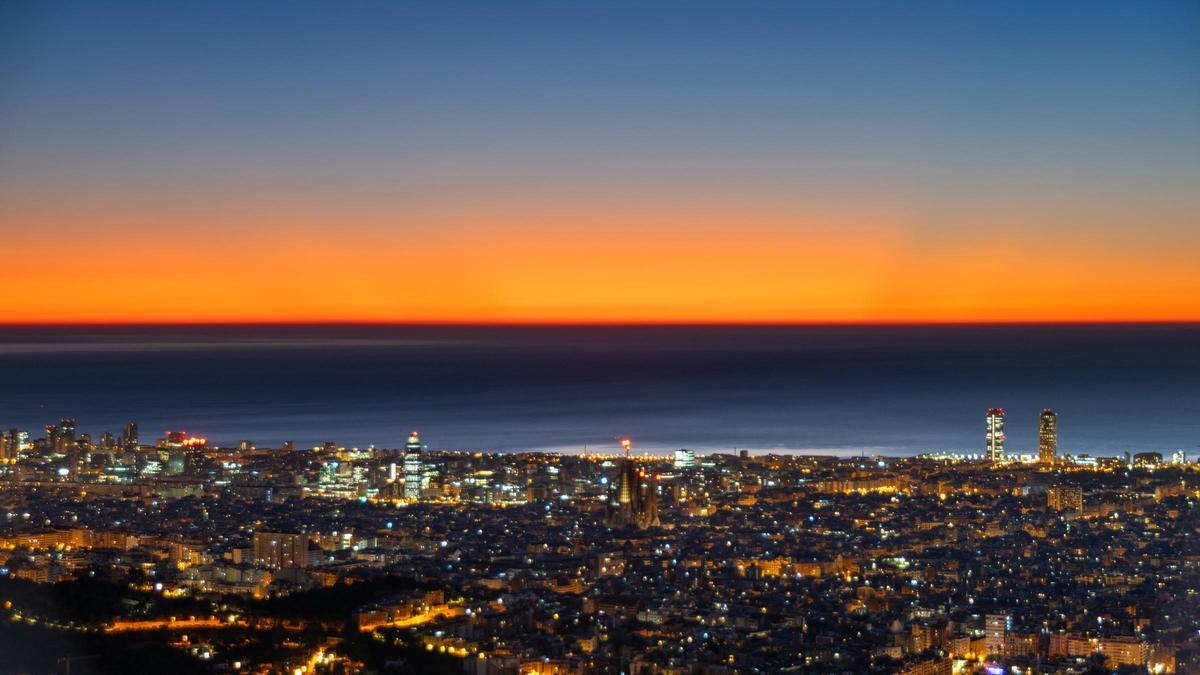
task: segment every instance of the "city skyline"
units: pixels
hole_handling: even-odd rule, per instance
[[[1192,675],[1200,670],[1200,607],[1193,601],[1200,463],[1181,452],[1017,462],[943,456],[851,458],[738,454],[639,456],[635,438],[614,438],[615,454],[427,452],[416,429],[401,448],[262,448],[247,438],[227,448],[178,431],[152,439],[130,422],[121,436],[89,434],[71,417],[44,426],[44,436],[0,437],[0,625],[1,671],[14,673],[117,672],[276,672],[358,675],[387,672],[499,675],[703,675],[714,672],[798,672],[834,675],[985,675],[1026,673]]]
[[[37,429],[55,414],[75,416],[91,430],[117,432],[132,417],[149,430],[184,429],[225,443],[248,437],[265,444],[293,440],[305,448],[331,440],[353,447],[387,443],[399,433],[421,428],[438,447],[488,450],[579,449],[610,443],[614,434],[633,435],[641,448],[671,451],[679,447],[901,454],[935,451],[973,452],[982,445],[982,410],[995,405],[1008,409],[1009,451],[1027,453],[1037,448],[1037,413],[1049,405],[1063,414],[1062,451],[1105,456],[1130,451],[1192,449],[1199,437],[1194,403],[1200,376],[1196,325],[1081,326],[795,327],[476,327],[343,326],[91,327],[12,328],[0,334],[0,369],[21,386],[0,391],[1,424]]]
[[[576,455],[673,459],[676,466],[692,467],[697,458],[718,455],[779,455],[853,457],[871,456],[898,459],[909,455],[888,453],[866,448],[858,449],[826,450],[811,448],[695,447],[653,446],[632,452],[633,438],[616,434],[609,442],[578,449],[529,447],[523,449],[491,450],[484,448],[453,448],[423,444],[417,429],[396,437],[394,445],[384,442],[352,447],[333,440],[298,447],[303,451],[339,450],[391,452],[395,455],[390,477],[406,485],[422,483],[422,453],[430,450],[441,453],[467,453]],[[1054,465],[1060,462],[1092,462],[1093,453],[1058,453],[1058,413],[1046,407],[1038,415],[1036,443],[1031,450],[1009,452],[1006,448],[1009,439],[1004,431],[1007,415],[1003,408],[990,407],[986,411],[986,431],[982,448],[932,449],[916,457],[953,457],[976,461]],[[101,448],[135,451],[139,448],[139,424],[134,420],[127,421],[119,437],[110,432],[79,431],[77,417],[62,417],[57,424],[49,422],[42,427],[51,446],[65,429],[63,437],[74,441],[77,437],[87,443],[95,442]],[[252,439],[240,438],[236,441],[214,439],[184,430],[166,430],[156,442],[160,445],[165,442],[184,447],[236,448],[241,452],[276,449],[283,453],[295,452],[298,446],[294,440],[258,445]],[[32,448],[30,431],[14,427],[0,431],[0,460],[14,459],[21,452]],[[625,504],[631,501],[629,484],[632,467],[622,469],[621,498]],[[1187,458],[1187,448],[1161,448],[1156,454]],[[1112,453],[1098,453],[1099,457],[1133,456],[1133,449]],[[405,498],[417,498],[413,492],[406,491]],[[1155,454],[1142,448],[1138,454]]]
[[[0,14],[0,675],[1200,675],[1200,0],[744,0],[442,2],[9,0]]]

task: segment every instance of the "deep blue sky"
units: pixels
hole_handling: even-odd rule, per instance
[[[2,20],[4,113],[0,126],[8,168],[52,172],[58,161],[108,162],[119,178],[170,169],[163,180],[230,168],[228,153],[262,149],[266,166],[235,166],[234,175],[288,167],[298,173],[351,170],[346,180],[377,171],[439,172],[449,163],[486,172],[488,157],[516,155],[538,163],[564,162],[583,175],[640,148],[657,180],[665,167],[686,172],[689,146],[714,147],[762,172],[795,169],[795,150],[835,161],[826,169],[936,172],[940,180],[967,180],[972,172],[1019,164],[1033,151],[1047,172],[1069,168],[1123,183],[1140,168],[1167,182],[1181,169],[1194,179],[1200,54],[1200,4],[1189,2],[536,3],[237,3],[5,3]],[[433,152],[429,160],[398,167],[393,150]]]

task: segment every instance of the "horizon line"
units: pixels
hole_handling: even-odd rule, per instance
[[[0,328],[33,328],[112,327],[346,327],[478,327],[482,328],[559,327],[747,327],[778,328],[799,327],[960,327],[1083,326],[1200,326],[1200,317],[1174,319],[1100,319],[1068,320],[892,320],[787,321],[659,320],[387,320],[232,320],[222,319],[206,320],[28,321],[7,321],[0,319]]]

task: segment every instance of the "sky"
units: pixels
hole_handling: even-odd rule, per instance
[[[0,14],[0,322],[412,321],[455,322],[945,322],[1200,320],[1200,4],[1193,2],[693,2],[3,3]]]

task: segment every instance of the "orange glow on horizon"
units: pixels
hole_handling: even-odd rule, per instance
[[[185,213],[9,211],[0,217],[29,225],[6,235],[4,294],[0,294],[0,323],[629,323],[951,323],[1200,321],[1200,271],[1186,246],[1151,245],[1116,227],[1101,237],[1095,232],[1023,228],[1001,223],[940,235],[913,226],[904,212],[810,210],[803,212],[624,213],[581,217],[566,213],[395,217],[374,213],[325,214],[273,212]]]

